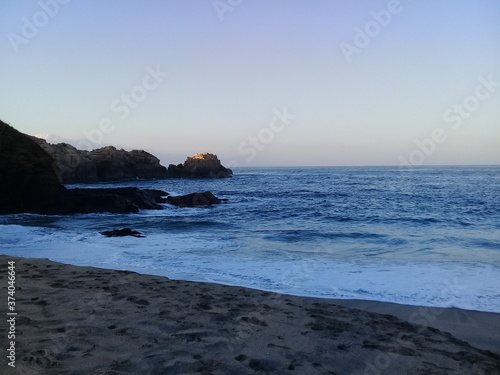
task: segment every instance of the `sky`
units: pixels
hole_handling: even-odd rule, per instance
[[[364,1],[314,0],[36,0],[1,0],[0,9],[0,118],[26,134],[50,134],[84,148],[113,145],[127,149],[144,149],[160,157],[163,164],[183,162],[186,157],[203,151],[217,154],[225,166],[327,166],[500,164],[500,0],[368,0]]]

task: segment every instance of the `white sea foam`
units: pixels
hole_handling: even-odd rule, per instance
[[[499,268],[490,265],[478,263],[391,263],[383,261],[327,262],[324,254],[318,255],[292,252],[283,257],[279,252],[261,251],[243,251],[238,244],[211,238],[206,235],[176,235],[152,234],[142,239],[128,237],[118,238],[106,238],[97,233],[79,233],[52,228],[27,227],[15,225],[0,225],[0,239],[4,253],[19,256],[49,259],[70,264],[129,270],[172,278],[244,286],[264,290],[296,295],[329,298],[348,298],[376,300],[414,305],[445,307],[456,307],[483,311],[500,312],[500,293],[497,287]]]

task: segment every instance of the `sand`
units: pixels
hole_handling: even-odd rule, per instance
[[[500,374],[499,314],[485,313],[455,309],[431,309],[368,301],[338,301],[285,295],[231,286],[173,280],[128,272],[66,265],[45,260],[0,256],[2,266],[0,282],[4,317],[0,326],[3,359],[0,365],[0,374],[322,374]],[[10,326],[7,320],[7,260],[16,260],[16,275],[15,368],[8,366],[9,341],[7,335]],[[408,319],[418,321],[421,325],[409,324]]]

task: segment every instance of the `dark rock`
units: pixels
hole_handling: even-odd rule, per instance
[[[142,190],[135,188],[101,189],[66,189],[60,182],[54,169],[54,159],[45,151],[30,137],[16,130],[0,120],[0,214],[30,213],[49,214],[96,213],[104,212],[117,213],[131,213],[136,212],[140,209],[159,209],[163,207],[158,204],[166,201],[165,197],[168,193],[158,190]]]
[[[53,206],[57,205],[65,189],[61,184],[54,170],[54,160],[35,142],[28,136],[19,132],[4,122],[0,121],[0,213],[45,212],[51,210]]]
[[[68,189],[65,193],[69,197],[65,199],[65,210],[69,212],[76,213],[108,212],[113,213],[134,213],[139,211],[139,209],[164,209],[157,203],[165,203],[166,199],[162,198],[168,195],[168,193],[158,190],[147,189],[143,190],[133,187],[128,187],[124,188],[107,188],[85,189]]]
[[[111,181],[133,179],[142,179],[167,178],[167,169],[161,165],[159,159],[147,152],[142,150],[133,150],[129,152],[122,149],[118,150],[112,146],[109,146],[95,150],[89,152],[89,157],[92,162],[96,166],[97,174],[99,181]]]
[[[126,187],[124,188],[104,188],[82,189],[70,189],[67,191],[73,192],[81,197],[85,196],[92,197],[107,196],[111,195],[118,196],[127,200],[139,209],[160,209],[164,208],[157,203],[162,201],[162,196],[168,196],[168,193],[157,190],[143,190],[133,187]]]
[[[167,203],[167,196],[169,196],[169,193],[166,192],[161,190],[153,189],[144,189],[141,191],[148,193],[155,199],[156,203]]]
[[[109,237],[114,237],[131,236],[140,238],[144,238],[146,236],[142,235],[142,233],[137,231],[130,228],[122,228],[124,229],[113,230],[101,232],[102,235]]]
[[[222,200],[213,195],[210,191],[204,192],[194,193],[182,196],[167,196],[167,203],[180,207],[186,207],[209,206],[215,204],[220,204]]]
[[[83,214],[88,213],[103,213],[105,212],[118,214],[135,213],[139,212],[139,206],[126,197],[105,192],[106,189],[83,189],[67,189],[60,205],[56,211],[49,213],[60,213],[64,214],[79,213]]]
[[[216,155],[208,153],[201,154],[198,154],[192,157],[188,157],[184,163],[184,164],[175,165],[171,164],[168,168],[168,176],[174,178],[230,178],[233,174],[232,170],[224,167],[219,160]]]

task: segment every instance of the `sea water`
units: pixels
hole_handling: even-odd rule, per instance
[[[27,214],[0,216],[0,235],[1,253],[25,257],[46,258],[65,263],[134,271],[177,279],[212,282],[305,296],[366,299],[417,305],[463,308],[500,313],[500,166],[475,167],[422,167],[402,169],[395,167],[275,168],[239,168],[232,179],[208,180],[191,179],[143,180],[94,185],[76,185],[67,187],[109,187],[132,186],[160,189],[176,195],[208,190],[228,202],[208,208],[178,208],[167,204],[163,210],[144,210],[136,214],[95,214],[60,216],[48,216]],[[99,232],[126,227],[141,231],[147,238],[108,238]]]

